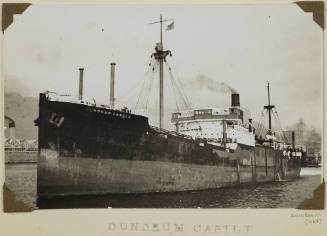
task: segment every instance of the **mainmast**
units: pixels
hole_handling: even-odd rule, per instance
[[[164,107],[164,86],[163,81],[164,77],[163,64],[163,60],[165,59],[165,55],[163,54],[158,58],[159,62],[159,79],[160,77],[159,88],[160,93],[159,96],[159,127],[160,129],[163,128]],[[162,32],[162,15],[160,15],[160,47],[162,53],[163,51]]]
[[[160,21],[158,22],[153,22],[156,23],[160,23],[160,43],[157,43],[155,49],[156,52],[152,54],[159,63],[159,80],[160,78],[159,85],[159,129],[163,128],[164,106],[164,73],[163,64],[166,59],[167,55],[171,54],[170,50],[166,50],[166,51],[163,50],[162,23],[165,21],[170,21],[168,20],[164,20],[162,19],[162,15],[160,15]]]
[[[270,92],[269,81],[267,85],[268,93],[268,105],[263,107],[265,108],[263,109],[267,109],[268,110],[269,124],[269,131],[271,134],[272,129],[271,120],[271,113],[272,109],[276,106],[270,104]]]

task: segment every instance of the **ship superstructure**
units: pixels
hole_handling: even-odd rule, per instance
[[[180,133],[184,135],[188,135],[195,139],[198,138],[204,138],[208,140],[208,142],[214,145],[223,147],[234,150],[237,148],[237,144],[241,144],[255,147],[255,134],[250,122],[247,128],[243,122],[243,111],[240,109],[239,94],[232,94],[232,103],[230,108],[220,108],[208,107],[185,112],[181,113],[182,112],[173,113],[171,121],[176,128],[176,132]]]

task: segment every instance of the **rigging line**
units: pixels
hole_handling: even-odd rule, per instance
[[[138,99],[135,101],[137,101],[135,105],[135,110],[137,110],[139,106],[140,99],[142,95],[142,91],[144,87],[145,83],[147,79],[147,76],[151,68],[152,62],[152,58],[151,56],[149,66],[144,78],[143,81],[140,92],[139,91]]]
[[[145,78],[144,78],[142,86],[138,97],[135,109],[138,109],[140,100],[143,93],[144,86],[147,79]]]
[[[187,97],[183,92],[184,92],[182,88],[181,83],[180,84],[178,78],[178,74],[176,70],[177,69],[174,69],[174,64],[172,67],[170,62],[166,61],[166,63],[171,69],[169,71],[174,81],[175,86],[178,90],[179,94],[180,92],[181,97],[187,105],[188,102]],[[175,72],[177,76],[177,78],[176,80],[172,70],[173,68]]]
[[[143,109],[145,114],[149,117],[154,116],[151,113],[152,108],[151,101],[153,97],[153,93],[156,94],[155,89],[151,89],[153,88],[153,83],[156,81],[155,76],[156,72],[157,73],[158,65],[157,61],[153,66],[152,72],[150,77],[149,78],[149,82],[147,86],[147,93],[143,93],[144,97],[143,101],[142,108]],[[154,105],[155,107],[155,104]]]
[[[279,125],[281,130],[283,131],[283,129],[281,125],[280,119],[278,114],[277,111],[275,111],[277,119]]]
[[[124,101],[124,100],[128,100],[131,94],[134,93],[135,90],[137,90],[137,88],[140,83],[140,81],[136,81],[136,83],[132,86],[121,96],[117,98],[117,100]],[[147,76],[147,75],[148,74],[144,75]]]
[[[191,107],[188,101],[187,102],[187,98],[183,94],[182,90],[181,90],[176,82],[175,78],[171,73],[172,76],[172,80],[176,88],[176,89],[179,93],[181,98],[182,98],[182,103],[183,101],[186,110],[191,110]]]
[[[125,102],[133,100],[130,98],[135,97],[137,96],[137,93],[136,93],[138,89],[139,86],[136,86],[137,84],[133,87],[122,97],[117,98],[117,102],[121,103],[125,103]],[[134,98],[133,101],[135,102]]]
[[[263,127],[263,130],[265,136],[267,134],[267,130],[269,130],[269,122],[267,118],[269,116],[268,112],[269,114],[268,110],[265,110],[265,117],[264,115],[265,121],[264,119],[265,123]]]
[[[175,102],[178,110],[180,113],[181,109],[178,105],[179,102],[182,108],[183,106],[183,101],[185,104],[185,102],[181,96],[181,98],[182,102],[181,103],[177,97],[177,95],[181,95],[178,92],[178,91],[175,85],[174,79],[171,73],[171,67],[166,63],[165,62],[166,67],[169,72],[170,79],[171,85],[172,90],[175,98]],[[186,108],[187,110],[187,107]]]
[[[279,130],[277,130],[277,132],[279,135],[280,141],[286,141],[284,136],[282,128],[278,119],[277,113],[273,113],[273,115],[275,119],[277,124],[278,124],[279,128]]]
[[[176,85],[173,77],[170,71],[169,73],[170,79],[173,92],[176,100],[175,102],[180,103],[182,108],[183,106],[186,107],[187,110],[187,105],[185,105],[185,102],[183,98],[180,93],[176,87]],[[180,98],[181,99],[177,99],[177,94]]]
[[[171,55],[172,61],[172,66],[177,76],[177,82],[178,82],[180,87],[182,88],[183,87],[183,85],[181,81],[179,79],[180,77],[175,65],[175,60]],[[181,89],[183,95],[188,104],[188,106],[191,108],[192,107],[190,101],[189,101],[187,96],[186,95],[184,90],[182,89]]]
[[[262,136],[263,122],[262,123],[264,116],[264,110],[262,110],[260,115],[259,118],[257,130],[259,131],[257,131],[259,136]]]
[[[278,119],[277,115],[273,109],[272,115],[273,113],[273,118],[274,118],[277,125],[277,131],[281,130],[282,132],[282,129]]]
[[[131,94],[132,91],[136,89],[138,84],[139,84],[140,81],[137,80],[135,84],[132,84],[134,85],[130,87],[123,95],[116,99],[119,100],[124,100],[126,96]],[[153,58],[150,58],[150,60],[148,68],[145,73],[143,78],[143,80],[145,76],[146,77],[150,71],[151,66],[152,64]]]
[[[272,109],[272,118],[275,124],[276,128],[275,129],[274,128],[275,132],[279,132],[279,127],[278,126],[277,119],[276,115]]]
[[[176,105],[177,111],[180,112],[180,111],[177,100],[176,95],[175,93],[173,84],[171,76],[169,76],[170,80],[170,83],[167,84],[169,84],[173,94],[175,103]],[[169,69],[167,63],[165,63],[166,67],[166,69],[170,70]]]
[[[175,86],[174,86],[177,90],[178,91],[183,102],[187,110],[189,109],[190,111],[191,107],[188,101],[186,96],[185,95],[184,93],[183,95],[183,91],[178,84],[177,81],[172,73],[171,69],[170,71],[169,69],[169,73]],[[171,68],[168,62],[165,62],[167,66],[169,66]]]
[[[191,110],[192,109],[192,105],[187,96],[185,92],[182,88],[182,86],[181,84],[178,88],[180,91],[185,101],[188,108],[189,109]],[[179,81],[178,77],[176,77],[176,80]]]
[[[275,111],[276,117],[282,134],[282,138],[285,139],[283,140],[287,142],[288,141],[286,136],[284,132],[283,133],[283,128],[282,128],[279,116],[276,110]]]
[[[264,111],[263,110],[258,114],[260,114],[257,120],[258,120],[258,124],[257,122],[258,126],[257,129],[258,127],[258,130],[261,123]]]
[[[266,134],[265,135],[266,131],[265,133],[266,126],[263,121],[262,123],[261,121],[260,126],[260,134],[261,136],[265,136]],[[262,120],[265,121],[265,117],[267,112],[267,110],[263,110],[262,113]]]
[[[273,116],[275,120],[278,127],[276,127],[282,131],[281,125],[278,118],[277,114],[275,110],[273,110]],[[279,131],[278,129],[277,131]]]
[[[154,85],[156,81],[155,78],[152,77],[152,83],[150,92],[147,99],[146,104],[145,111],[148,117],[150,122],[150,118],[152,123],[153,115],[154,115],[153,113],[155,109],[156,104],[153,102],[155,99],[154,95],[155,97],[156,95],[155,88],[153,88],[153,84]]]
[[[184,90],[183,90],[181,85],[178,85],[178,76],[176,80],[175,77],[172,73],[171,71],[171,73],[172,77],[175,85],[177,89],[180,94],[180,95],[183,100],[184,104],[186,108],[186,109],[191,110],[191,106],[192,107],[187,97],[184,92]]]
[[[151,76],[147,77],[147,79],[146,83],[144,87],[144,90],[142,90],[142,96],[140,102],[140,108],[146,111],[146,105],[147,99],[149,95],[149,91],[152,79],[154,75],[156,66],[156,63],[152,65],[152,71]]]
[[[155,69],[157,64],[157,61],[156,63],[152,65],[152,73],[150,77],[147,77],[143,88],[141,92],[141,96],[139,105],[139,109],[144,110],[142,111],[146,112],[146,103],[148,96],[148,92],[151,81],[151,78],[153,78],[155,71],[156,73]]]
[[[175,87],[173,79],[171,72],[171,69],[169,65],[166,62],[165,65],[169,74],[171,88],[175,99],[174,98],[177,108],[178,106],[178,110],[179,110],[178,103],[179,103],[179,99],[177,98],[178,92],[176,89],[176,85]]]
[[[155,80],[154,75],[157,71],[157,66],[158,62],[156,62],[155,65],[153,65],[155,68],[155,70],[153,70],[152,75],[150,79],[150,85],[148,87],[148,93],[146,97],[147,97],[147,98],[145,106],[145,110],[147,110],[150,96],[151,95],[151,91],[154,78]]]
[[[156,81],[155,75],[156,75],[159,69],[159,63],[157,60],[153,67],[154,68],[151,78],[151,85],[150,83],[151,88],[149,90],[148,100],[150,99],[151,95],[151,93],[153,85],[153,81]],[[155,89],[153,92],[153,96],[159,97],[157,96],[159,93],[160,92],[156,93],[155,91]],[[159,79],[158,80],[159,82]],[[159,85],[158,86],[159,88]]]
[[[159,112],[159,101],[158,96],[155,96],[155,109],[154,122],[157,126],[158,127],[159,127],[159,123],[160,119],[158,114]],[[159,89],[159,84],[160,82],[161,81],[157,80],[158,82],[155,87],[156,87],[155,92],[156,90],[155,94],[158,94],[160,92]]]

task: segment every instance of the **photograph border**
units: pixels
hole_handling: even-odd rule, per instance
[[[10,235],[17,235],[24,232],[28,235],[58,235],[56,234],[67,235],[75,234],[86,235],[93,233],[104,235],[128,234],[145,235],[175,233],[195,234],[206,233],[204,229],[210,224],[210,234],[217,225],[222,228],[226,225],[230,226],[223,233],[239,233],[258,235],[266,234],[305,235],[310,232],[321,236],[327,228],[326,223],[327,219],[325,205],[326,197],[324,180],[326,168],[325,158],[326,154],[326,121],[327,109],[325,93],[326,89],[325,72],[326,64],[325,55],[326,51],[325,42],[325,1],[297,1],[296,4],[307,14],[313,14],[313,20],[323,29],[322,44],[323,55],[322,62],[322,121],[322,184],[314,191],[312,199],[306,199],[295,209],[163,209],[76,209],[54,210],[36,210],[32,212],[24,203],[15,201],[13,193],[3,184],[3,194],[0,198],[3,210],[0,214],[0,232],[4,231]],[[109,1],[88,1],[21,1],[17,4],[11,4],[15,1],[5,1],[2,10],[2,28],[3,32],[13,21],[13,14],[23,14],[30,4],[134,4],[146,5],[151,4],[162,4],[166,5],[175,4],[285,4],[295,3],[293,1],[239,1],[164,1],[160,0],[154,1]],[[148,225],[148,230],[118,229],[119,224],[131,224],[138,223],[143,226]],[[154,225],[167,224],[167,221],[171,226],[171,231],[156,230]],[[3,98],[4,88],[4,82],[1,78],[0,82],[1,92],[1,98]],[[4,182],[4,160],[0,165],[2,170],[1,181]],[[4,106],[1,102],[1,122],[4,117]],[[195,230],[196,225],[201,225],[201,233]],[[321,223],[310,223],[310,220],[316,220]],[[3,141],[0,146],[3,156]],[[25,212],[8,214],[3,212]],[[1,40],[1,52],[3,49],[3,40]],[[3,79],[3,66],[1,66],[1,74]],[[2,141],[4,137],[3,131],[0,136]],[[272,226],[277,230],[269,230]]]

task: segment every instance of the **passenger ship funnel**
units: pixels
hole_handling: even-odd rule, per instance
[[[239,108],[240,104],[240,95],[235,93],[234,92],[231,96],[231,106],[233,107],[238,106]]]

